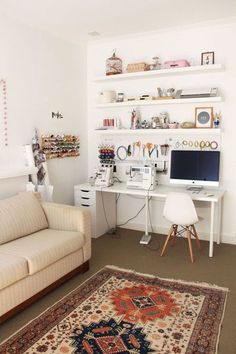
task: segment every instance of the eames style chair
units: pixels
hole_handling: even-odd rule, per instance
[[[161,253],[161,256],[163,256],[166,250],[169,241],[172,239],[172,245],[174,245],[177,236],[183,235],[181,234],[187,230],[187,237],[189,249],[190,257],[192,263],[194,262],[193,253],[192,249],[191,236],[195,236],[198,247],[200,248],[200,242],[196,231],[195,224],[199,221],[194,204],[189,194],[185,193],[174,192],[168,194],[166,200],[164,207],[163,215],[166,219],[172,223],[171,227],[168,234]]]

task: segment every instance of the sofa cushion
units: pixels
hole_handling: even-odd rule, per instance
[[[38,199],[34,195],[32,192],[24,192],[17,195],[7,199],[0,200],[0,244],[2,244],[26,235],[30,234],[48,227],[48,223],[46,217]]]
[[[0,280],[0,289],[2,289],[20,280],[25,277],[28,276],[28,264],[26,259],[21,257],[17,257],[12,255],[1,253],[0,254],[0,273],[1,271]]]
[[[63,231],[51,229],[45,229],[5,244],[0,247],[2,253],[19,256],[24,258],[27,260],[29,269],[29,274],[33,274],[48,266],[58,260],[78,250],[83,246],[84,242],[83,234],[79,232],[67,231]]]

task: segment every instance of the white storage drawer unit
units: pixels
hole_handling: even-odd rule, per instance
[[[98,191],[92,186],[87,183],[74,186],[74,205],[90,209],[92,217],[92,237],[95,238],[100,236],[104,234],[111,228],[116,227],[116,195],[113,193],[109,193]]]

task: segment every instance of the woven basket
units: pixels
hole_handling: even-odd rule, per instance
[[[139,62],[141,63],[137,63],[129,64],[127,66],[127,71],[128,73],[135,72],[144,71],[149,70],[149,65],[143,62]]]

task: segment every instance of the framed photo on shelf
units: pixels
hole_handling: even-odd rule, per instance
[[[201,65],[209,65],[214,64],[214,52],[205,52],[201,53]]]
[[[196,107],[195,110],[195,127],[198,128],[212,128],[213,126],[213,107]]]

